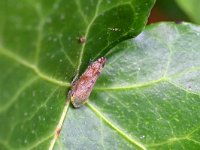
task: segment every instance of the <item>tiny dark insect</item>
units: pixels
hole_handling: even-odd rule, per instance
[[[84,36],[80,36],[82,37],[79,37],[79,42],[81,43],[85,43],[86,39]]]
[[[106,58],[104,57],[102,57],[100,58],[89,65],[85,72],[81,75],[79,79],[72,83],[72,87],[68,94],[68,97],[71,101],[74,107],[77,108],[79,107],[87,101],[88,97],[89,97],[94,85],[100,74],[106,61]]]
[[[56,131],[56,136],[60,136],[59,135],[61,131],[61,128],[57,128]]]

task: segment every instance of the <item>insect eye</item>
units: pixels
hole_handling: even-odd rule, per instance
[[[70,99],[71,99],[72,102],[74,100],[74,96],[72,94]]]

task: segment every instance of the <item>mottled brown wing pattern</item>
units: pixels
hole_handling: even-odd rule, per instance
[[[80,77],[80,78],[73,83],[71,90],[69,93],[69,97],[74,107],[77,108],[79,107],[86,102],[93,88],[95,83],[99,76],[106,61],[106,58],[104,57],[102,57],[92,63],[91,64],[86,70]]]

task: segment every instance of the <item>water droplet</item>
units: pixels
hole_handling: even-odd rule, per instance
[[[34,134],[35,132],[35,130],[32,130],[31,133]]]
[[[69,40],[67,41],[71,41],[71,37],[66,38]]]
[[[29,114],[26,112],[25,111],[24,116],[27,116]]]
[[[54,4],[53,7],[53,9],[58,9],[59,5],[58,4]]]
[[[25,144],[28,142],[26,138],[24,141]]]
[[[109,0],[107,0],[107,3],[110,4],[112,2]]]
[[[53,41],[56,42],[57,40],[57,38],[54,38]]]
[[[51,57],[51,59],[55,57],[55,55],[51,55],[50,59]]]
[[[52,39],[52,37],[50,35],[48,38],[48,41],[51,41]]]
[[[65,19],[65,15],[63,14],[61,14],[60,19],[63,20]]]
[[[144,139],[145,137],[145,135],[140,136],[141,139]]]
[[[50,53],[46,53],[46,56],[50,56]]]
[[[27,25],[25,28],[28,30],[31,30],[32,29],[31,25]]]
[[[33,91],[32,94],[33,98],[35,95],[35,91]]]
[[[52,18],[50,17],[49,16],[46,20],[46,22],[50,24],[51,22],[52,24]]]
[[[63,36],[62,32],[61,34],[60,32],[59,37],[62,38]]]

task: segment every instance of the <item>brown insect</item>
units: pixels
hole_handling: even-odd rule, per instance
[[[92,63],[93,64],[89,65],[85,72],[81,75],[79,79],[72,83],[72,87],[70,91],[69,92],[68,97],[71,101],[74,107],[77,108],[79,107],[87,101],[88,97],[89,97],[94,85],[100,74],[106,61],[106,58],[102,57],[100,58]]]
[[[82,43],[80,44],[85,43],[86,39],[84,36],[80,36],[82,37],[79,37],[79,42]]]

